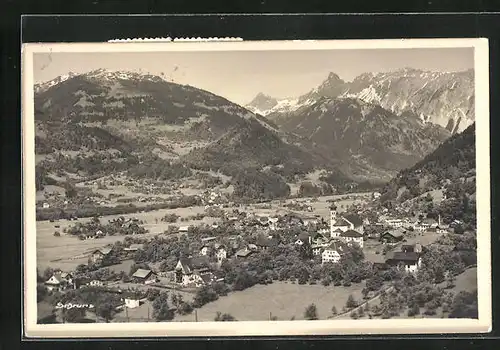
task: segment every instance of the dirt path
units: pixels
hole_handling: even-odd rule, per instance
[[[338,314],[334,316],[331,316],[327,319],[335,319],[346,315],[351,313],[352,312],[357,311],[361,308],[365,306],[366,304],[371,303],[379,299],[383,291],[387,293],[390,292],[394,289],[394,286],[390,286],[385,289],[379,292],[377,295],[370,299],[362,303],[358,306],[345,312]]]

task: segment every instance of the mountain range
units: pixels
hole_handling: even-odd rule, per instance
[[[74,151],[78,156],[114,152],[124,161],[137,156],[141,162],[151,158],[150,153],[169,162],[161,166],[173,166],[172,162],[195,169],[218,170],[233,175],[236,168],[242,171],[246,169],[270,170],[291,181],[297,176],[303,176],[314,170],[325,170],[339,181],[386,181],[403,168],[413,165],[435,149],[458,128],[456,123],[446,128],[434,123],[418,110],[405,110],[399,114],[380,101],[361,96],[361,83],[356,96],[353,83],[346,83],[332,73],[323,84],[300,98],[279,101],[261,94],[252,102],[270,113],[255,113],[257,107],[243,107],[213,93],[191,86],[169,82],[158,76],[131,72],[115,72],[103,69],[81,74],[69,74],[35,86],[36,153],[48,155],[60,151]],[[436,77],[437,81],[452,81]],[[462,88],[465,83],[461,82],[456,86]]]
[[[365,102],[374,103],[396,114],[407,114],[416,115],[424,122],[429,122],[440,125],[453,133],[462,131],[474,122],[474,70],[470,70],[458,72],[432,72],[409,68],[405,68],[390,72],[361,74],[348,83],[334,73],[330,73],[324,82],[304,95],[295,98],[277,99],[261,93],[245,107],[255,112],[267,116],[272,120],[286,119],[286,115],[312,103],[322,97],[335,98],[356,98]]]

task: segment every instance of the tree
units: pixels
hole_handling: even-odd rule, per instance
[[[420,309],[418,305],[416,304],[415,304],[409,308],[407,313],[408,317],[412,317],[419,314],[420,313]]]
[[[154,288],[149,288],[146,293],[146,297],[148,301],[153,301],[160,295],[160,291],[158,289]]]
[[[218,300],[218,296],[216,292],[209,286],[202,286],[198,291],[195,296],[193,300],[193,306],[198,308],[212,301]]]
[[[56,237],[60,237],[61,235],[59,231],[55,231],[53,235]]]
[[[72,308],[70,309],[66,309],[68,310],[63,309],[64,316],[63,316],[65,321],[71,323],[78,323],[82,321],[85,317],[85,310],[82,308]]]
[[[359,318],[361,318],[365,316],[365,311],[363,307],[360,307],[358,310],[358,314]]]
[[[351,309],[357,307],[358,304],[357,303],[352,294],[348,297],[346,304],[346,308],[348,309]]]
[[[333,316],[337,315],[338,313],[336,306],[334,306],[336,305],[332,306],[331,311]]]
[[[304,314],[304,318],[307,320],[318,320],[317,309],[316,305],[313,303],[314,304],[310,304],[305,310]]]
[[[451,311],[448,317],[451,318],[471,318],[478,319],[478,311],[477,290],[472,292],[460,291],[454,298],[451,305]]]
[[[47,290],[44,285],[40,284],[38,284],[37,287],[37,303],[38,303],[44,300],[48,293],[47,294]]]
[[[103,318],[104,318],[105,322],[109,323],[112,318],[113,318],[116,311],[115,307],[112,302],[105,300],[97,305],[96,307],[96,311],[97,315]]]
[[[236,321],[236,319],[231,315],[226,313],[222,314],[220,313],[222,312],[217,312],[216,314],[216,318],[215,316],[214,321]]]
[[[70,182],[66,182],[64,185],[65,193],[67,198],[75,198],[77,195],[77,191],[74,185],[73,186]]]
[[[178,305],[177,309],[178,313],[182,315],[188,314],[192,312],[193,311],[193,307],[191,303],[183,301]]]
[[[169,307],[168,300],[168,292],[161,292],[159,296],[153,301],[153,317],[158,321],[172,320],[174,317],[174,311]]]
[[[304,242],[299,248],[299,254],[301,258],[305,260],[309,260],[313,258],[313,251],[311,245],[308,243],[310,242]]]

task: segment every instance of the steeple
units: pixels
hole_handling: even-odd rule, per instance
[[[337,207],[334,202],[332,202],[329,208],[330,208],[330,226],[331,234],[333,234],[334,225],[336,224],[337,220]]]

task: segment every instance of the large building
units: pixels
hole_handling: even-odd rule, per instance
[[[330,236],[333,238],[340,237],[342,233],[352,230],[356,231],[362,235],[363,235],[364,231],[363,226],[363,220],[359,215],[355,214],[350,214],[342,216],[338,214],[336,205],[333,202],[330,208]]]

